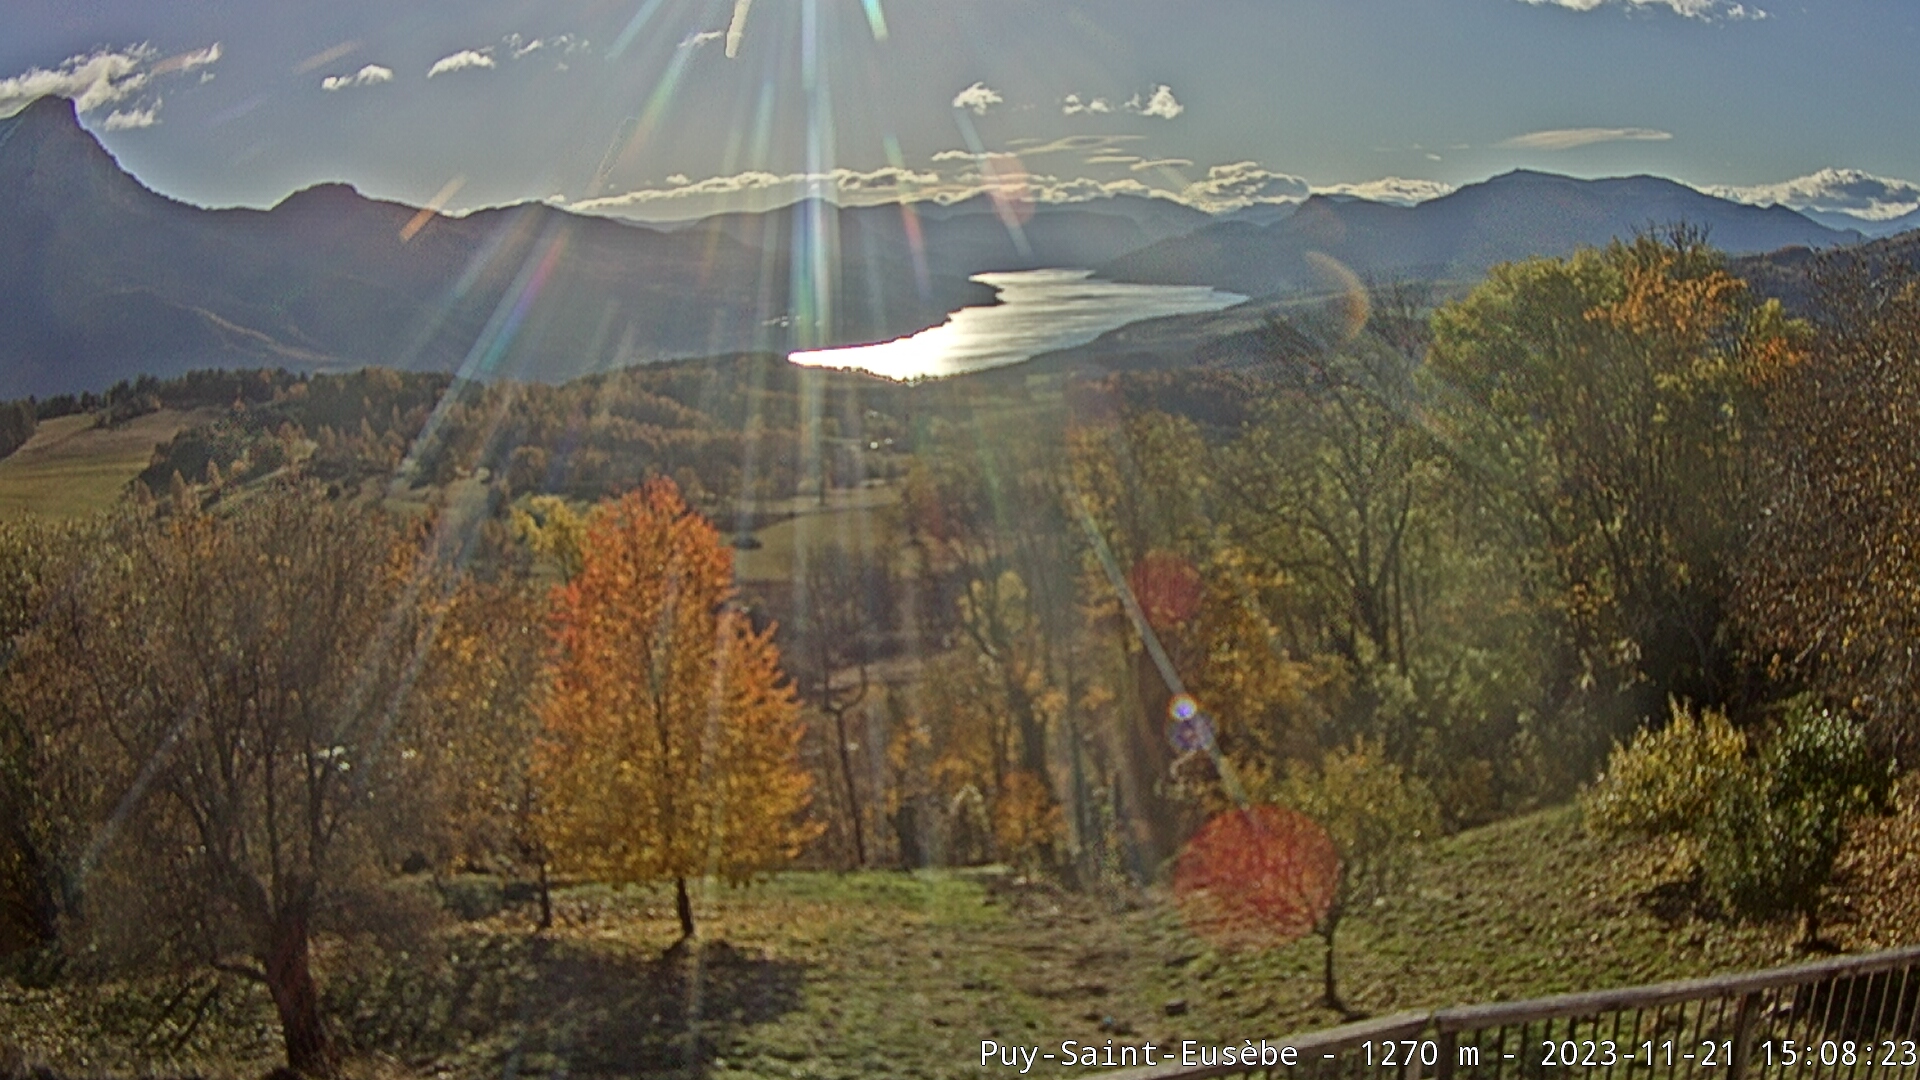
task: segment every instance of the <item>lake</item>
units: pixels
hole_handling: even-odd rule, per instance
[[[1247,298],[1207,287],[1136,285],[1093,280],[1091,271],[1070,268],[978,274],[971,279],[996,289],[996,304],[958,309],[942,324],[907,337],[881,343],[792,353],[788,359],[801,365],[856,369],[899,380],[954,375],[1021,362],[1039,354],[1088,343],[1105,332],[1139,320],[1163,316],[1216,311],[1241,302]]]

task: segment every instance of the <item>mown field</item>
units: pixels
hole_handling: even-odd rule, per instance
[[[214,418],[216,410],[160,410],[112,428],[97,428],[92,413],[61,417],[44,422],[29,441],[0,462],[0,516],[32,513],[55,518],[79,517],[111,507],[131,480],[149,465],[156,444],[164,443],[180,431]]]
[[[575,886],[558,894],[558,926],[543,938],[531,934],[531,906],[515,906],[441,931],[430,945],[344,967],[338,941],[323,952],[323,974],[335,1028],[356,1047],[350,1071],[360,1076],[440,1076],[959,1077],[977,1074],[980,1039],[1029,1043],[1259,1039],[1332,1025],[1341,1018],[1318,1005],[1320,952],[1313,938],[1257,954],[1225,954],[1187,932],[1163,891],[1090,897],[985,868],[933,872],[785,873],[747,889],[708,886],[698,895],[701,946],[675,950],[671,892]],[[1428,850],[1404,889],[1348,923],[1338,943],[1342,989],[1352,1006],[1370,1013],[1636,983],[1797,961],[1797,926],[1725,922],[1690,905],[1684,887],[1643,870],[1642,853],[1589,838],[1572,808],[1558,808],[1451,837]],[[258,988],[205,973],[143,983],[28,989],[0,981],[0,1065],[46,1064],[61,1074],[259,1076],[280,1061],[271,1008]],[[1902,816],[1871,823],[1858,834],[1829,914],[1834,944],[1852,950],[1914,940],[1920,925],[1920,810],[1909,796]]]

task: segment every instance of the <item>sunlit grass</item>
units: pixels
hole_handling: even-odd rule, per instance
[[[112,428],[97,428],[92,413],[54,418],[43,423],[30,441],[0,463],[0,517],[30,513],[52,518],[80,517],[107,509],[120,498],[128,483],[149,465],[155,447],[187,428],[208,422],[218,415],[217,410],[180,411],[163,409]]]
[[[1331,1026],[1341,1018],[1319,1005],[1320,947],[1311,937],[1261,953],[1224,954],[1189,933],[1159,890],[1104,896],[1025,881],[998,867],[971,870],[778,873],[745,888],[705,882],[694,890],[701,949],[672,949],[678,934],[671,889],[574,885],[556,893],[557,926],[541,939],[533,936],[531,904],[447,929],[435,948],[375,959],[325,947],[323,973],[337,1028],[354,1044],[353,1075],[496,1077],[510,1061],[519,1072],[680,1076],[695,1050],[704,1077],[975,1076],[981,1038],[1057,1048],[1062,1040],[1127,1043],[1259,1039]],[[1346,922],[1338,943],[1342,994],[1369,1014],[1620,985],[1792,962],[1796,925],[1747,926],[1659,909],[1645,900],[1650,878],[1629,869],[1632,852],[1587,837],[1572,807],[1522,817],[1441,841],[1422,860],[1405,890]],[[214,1078],[256,1076],[271,1062],[276,1032],[263,993],[236,981],[176,1055],[154,1056],[183,1026],[157,1015],[180,981],[22,989],[0,981],[0,1040],[69,1074],[197,1073]],[[1833,922],[1842,943],[1868,943],[1888,915]],[[1845,886],[1838,907],[1855,903]]]

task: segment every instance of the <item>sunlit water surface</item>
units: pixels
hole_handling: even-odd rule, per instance
[[[1085,344],[1105,332],[1142,319],[1221,310],[1247,298],[1207,287],[1136,285],[1093,280],[1091,270],[1053,269],[979,274],[972,278],[997,290],[997,304],[963,308],[952,313],[945,323],[905,338],[875,344],[791,353],[790,360],[801,365],[858,369],[901,380],[959,374],[1020,362],[1045,352]]]

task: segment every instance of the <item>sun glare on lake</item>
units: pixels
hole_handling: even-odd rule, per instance
[[[1221,310],[1243,301],[1246,297],[1202,286],[1160,286],[1094,281],[1090,270],[1047,270],[978,274],[971,279],[995,288],[998,303],[955,310],[943,324],[904,338],[873,344],[792,353],[788,359],[800,365],[861,370],[899,380],[947,376],[1017,363],[1045,352],[1082,345],[1113,329],[1142,319]]]

